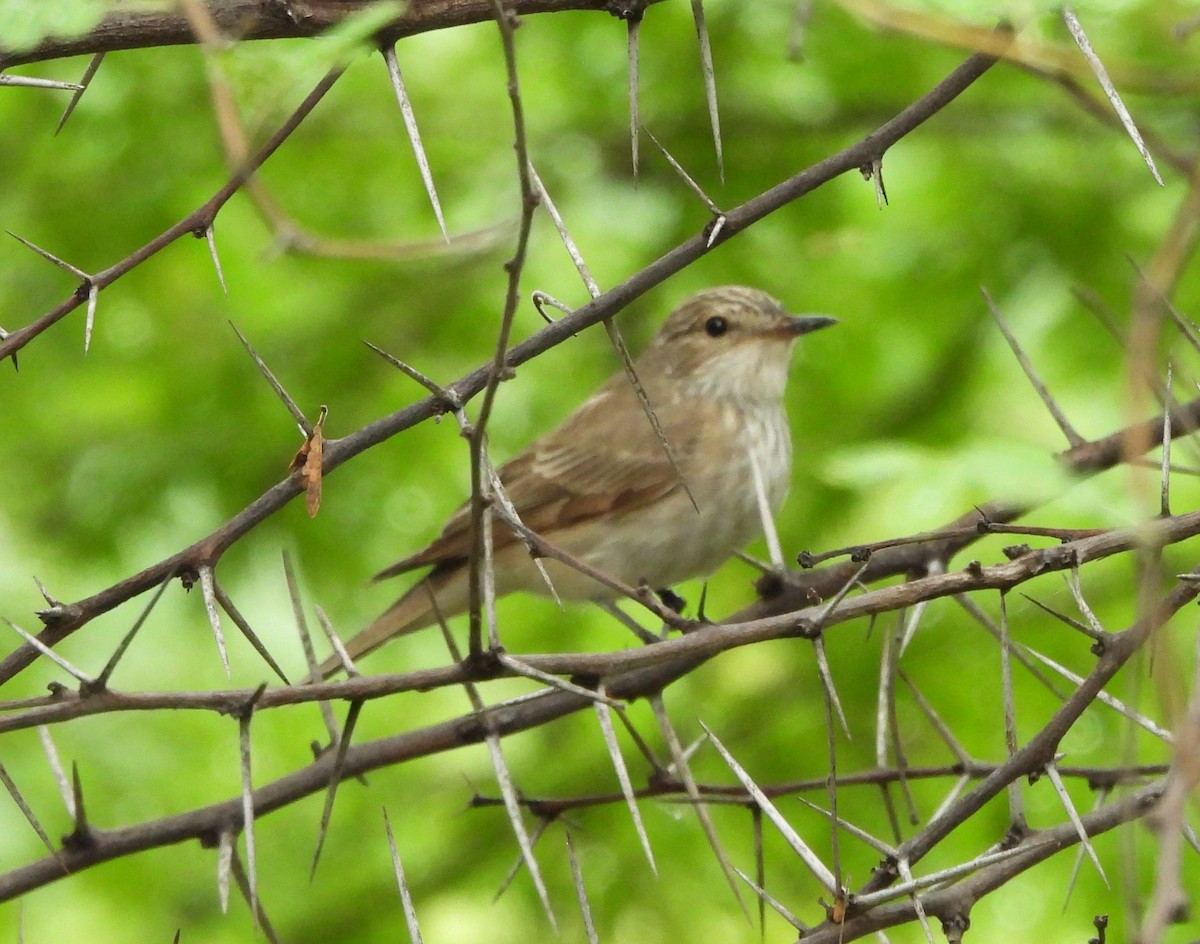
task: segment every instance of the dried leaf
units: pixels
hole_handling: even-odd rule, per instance
[[[322,405],[318,420],[313,429],[290,463],[289,471],[301,471],[301,481],[306,491],[306,507],[310,517],[315,517],[319,509],[321,500],[323,467],[323,424],[328,413],[327,407]]]

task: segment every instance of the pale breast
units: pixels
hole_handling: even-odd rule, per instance
[[[694,503],[682,489],[648,506],[556,535],[558,543],[600,569],[634,586],[643,580],[657,588],[710,574],[734,552],[762,533],[762,526],[751,454],[755,457],[771,511],[777,511],[785,498],[790,478],[791,450],[788,426],[782,409],[758,410],[748,414],[723,407],[711,420],[718,428],[705,430],[698,450],[680,461]]]

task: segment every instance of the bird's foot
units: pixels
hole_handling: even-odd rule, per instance
[[[662,603],[676,614],[681,614],[687,605],[687,601],[670,588],[662,588],[655,591]]]

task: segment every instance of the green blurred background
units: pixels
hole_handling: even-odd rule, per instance
[[[1187,190],[1187,179],[1160,160],[1166,187],[1157,187],[1128,137],[1084,112],[1055,82],[1003,64],[886,155],[887,208],[858,175],[845,175],[723,245],[628,309],[618,323],[637,349],[676,301],[705,286],[741,282],[767,289],[797,311],[830,312],[843,323],[802,345],[789,394],[797,457],[792,493],[778,523],[786,554],[883,539],[937,526],[994,497],[1054,499],[1029,520],[1042,526],[1123,525],[1157,509],[1156,477],[1119,471],[1065,491],[1052,457],[1065,444],[992,324],[978,290],[986,285],[1069,416],[1085,436],[1103,436],[1151,409],[1130,404],[1122,350],[1071,293],[1085,287],[1126,322],[1138,264],[1153,259]],[[228,293],[221,290],[203,240],[181,240],[101,294],[90,354],[84,357],[82,308],[36,340],[0,373],[0,614],[35,631],[36,577],[65,602],[88,596],[209,533],[282,477],[300,436],[228,326],[236,323],[309,416],[328,404],[327,435],[342,436],[424,393],[359,343],[368,339],[446,383],[488,359],[501,310],[512,229],[490,251],[395,261],[350,261],[285,254],[247,198],[235,196],[215,227]],[[641,30],[642,121],[722,206],[734,205],[860,138],[940,81],[966,53],[876,25],[832,3],[815,3],[796,57],[791,3],[708,4],[724,135],[726,184],[717,177],[689,6],[676,0],[651,7]],[[473,791],[496,793],[486,751],[472,747],[345,784],[315,881],[307,876],[323,801],[314,796],[257,824],[261,898],[283,940],[349,942],[405,939],[379,809],[389,808],[427,941],[528,942],[552,937],[525,875],[494,905],[491,900],[517,849],[499,810],[463,810]],[[0,224],[89,272],[112,265],[205,200],[227,175],[198,48],[110,54],[65,130],[53,135],[67,93],[0,88]],[[601,287],[609,287],[700,230],[709,215],[644,138],[639,181],[630,179],[625,25],[601,13],[527,17],[516,36],[532,158]],[[332,474],[315,521],[297,501],[232,548],[217,571],[233,599],[292,674],[302,665],[279,558],[294,554],[305,592],[347,636],[388,604],[401,585],[367,585],[367,576],[426,542],[467,492],[467,449],[452,422],[408,430]],[[259,177],[301,225],[340,238],[426,241],[438,235],[381,59],[361,56]],[[398,51],[451,232],[514,223],[518,202],[498,31],[487,24],[404,39]],[[682,806],[643,805],[661,875],[651,875],[622,807],[593,809],[570,817],[602,941],[757,940],[735,905],[694,819]],[[242,942],[256,937],[244,902],[219,913],[215,855],[192,842],[96,868],[0,908],[3,940],[170,941]],[[237,723],[205,714],[159,713],[91,718],[55,728],[58,751],[79,767],[94,826],[124,826],[237,795]],[[826,774],[823,706],[810,646],[793,640],[724,655],[666,693],[684,738],[705,721],[763,783]],[[1197,149],[1196,42],[1172,32],[1198,5],[1164,2],[1084,3],[1076,8],[1139,122],[1186,156]],[[1064,913],[1069,853],[977,905],[971,940],[1085,941],[1095,912],[1112,912],[1114,936],[1130,931],[1129,894],[1147,894],[1155,848],[1137,826],[1097,842],[1116,892],[1086,866]],[[997,647],[953,602],[932,605],[903,666],[978,758],[1003,757]],[[523,368],[501,390],[491,432],[493,455],[502,460],[563,417],[618,365],[602,331],[589,330]],[[199,596],[171,587],[112,681],[124,691],[227,687]],[[328,43],[247,43],[217,55],[257,142],[271,133],[331,63]],[[519,787],[531,796],[568,796],[616,788],[595,720],[583,715],[504,742]],[[879,650],[887,626],[840,625],[827,646],[854,739],[838,743],[842,771],[872,767]],[[589,608],[515,597],[500,606],[508,646],[530,652],[625,647],[629,634]],[[0,325],[11,330],[51,308],[75,288],[72,280],[11,240],[0,244]],[[323,729],[313,705],[256,716],[254,782],[262,784],[304,764]],[[534,288],[577,306],[588,297],[545,214],[537,216],[514,337],[537,331]],[[53,837],[70,829],[35,731],[6,736],[0,757]],[[1168,754],[1097,710],[1063,742],[1072,764],[1165,760]],[[1141,666],[1115,687],[1159,717],[1191,666],[1193,615],[1178,620],[1155,680]],[[357,737],[379,737],[466,711],[462,692],[442,691],[367,704]],[[818,888],[774,835],[767,837],[768,887],[804,920],[819,921]],[[1132,619],[1133,565],[1123,559],[1087,569],[1084,589],[1110,630]],[[1093,664],[1085,642],[1013,598],[1014,634],[1083,672]],[[90,624],[60,649],[83,669],[97,672],[142,607],[138,600]],[[566,941],[584,940],[558,825],[538,848]],[[998,841],[1008,823],[1004,804],[994,803],[924,866],[944,865]],[[754,569],[734,560],[709,583],[707,613],[720,618],[753,600]],[[0,868],[11,869],[45,852],[12,803],[0,803]],[[437,634],[423,634],[373,655],[366,669],[394,671],[446,661]],[[951,760],[910,698],[900,697],[910,763]],[[1021,35],[1063,51],[1083,85],[1094,88],[1060,19],[1036,13]],[[734,863],[752,867],[750,819],[742,810],[716,810],[714,816]],[[1023,678],[1018,716],[1023,737],[1038,730],[1057,702]],[[842,815],[887,835],[878,792],[847,789]],[[248,645],[230,638],[234,685],[252,687],[269,675]],[[828,828],[793,799],[780,804],[817,850],[828,849]],[[63,673],[39,664],[3,689],[6,699],[36,694]],[[1048,783],[1026,790],[1034,826],[1063,820]],[[879,856],[843,839],[844,868],[859,886]],[[1173,300],[1184,313],[1200,311],[1200,283],[1185,270]],[[708,782],[732,782],[714,751],[700,751],[695,773]],[[914,784],[917,810],[928,818],[950,784]],[[85,58],[15,70],[73,81]],[[926,23],[950,23],[963,4],[914,5]],[[1065,610],[1070,596],[1057,576],[1030,589]],[[630,714],[656,746],[651,714],[640,704]],[[1168,569],[1195,566],[1187,546],[1170,550]],[[969,552],[987,563],[1001,559],[999,539]],[[1194,502],[1195,488],[1178,481],[1176,511]],[[791,940],[787,926],[770,917],[767,940]],[[489,699],[529,690],[515,683],[484,690]],[[923,939],[915,925],[891,933],[897,942]],[[1185,350],[1177,386],[1192,391]],[[626,742],[636,782],[648,773]],[[694,606],[700,585],[679,588]]]

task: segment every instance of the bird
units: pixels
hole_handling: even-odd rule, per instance
[[[784,398],[793,348],[798,337],[838,322],[827,315],[792,315],[770,294],[747,286],[724,286],[699,292],[675,307],[633,366],[663,434],[653,428],[626,373],[618,372],[552,431],[539,438],[496,471],[504,494],[522,524],[555,546],[629,585],[668,588],[682,580],[706,576],[762,531],[758,479],[772,513],[781,507],[791,479],[792,447]],[[433,543],[377,573],[375,581],[428,566],[428,573],[344,646],[352,661],[391,641],[467,610],[472,533],[469,501],[455,511]],[[491,524],[495,596],[517,591],[550,592],[523,539],[497,515]],[[612,601],[617,593],[559,560],[541,560],[559,598]],[[336,654],[318,668],[325,679],[344,666]]]

